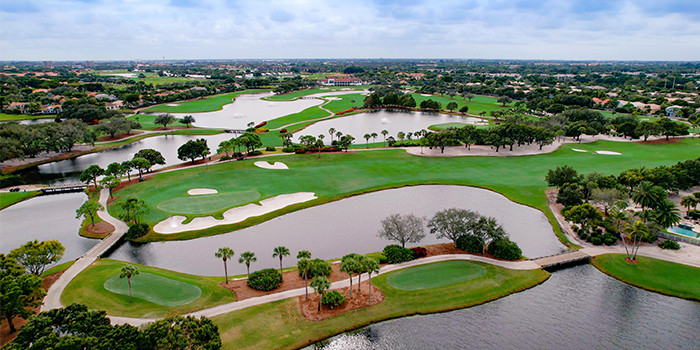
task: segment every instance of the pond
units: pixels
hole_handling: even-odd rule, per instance
[[[343,133],[353,135],[356,144],[364,143],[363,134],[377,133],[378,137],[374,140],[370,139],[370,142],[383,141],[382,130],[388,130],[388,136],[392,136],[398,140],[397,132],[412,133],[425,129],[427,130],[430,125],[457,122],[471,124],[479,124],[484,121],[478,118],[454,115],[398,110],[378,110],[370,112],[363,113],[321,121],[311,125],[295,134],[295,140],[304,135],[312,135],[316,137],[322,133],[326,137],[325,142],[330,143],[329,129],[332,128]]]
[[[387,190],[356,196],[287,214],[255,226],[224,234],[184,241],[158,242],[137,245],[126,243],[111,253],[110,258],[199,275],[222,275],[221,261],[213,256],[219,247],[230,246],[238,256],[245,251],[254,251],[258,260],[251,266],[251,270],[279,266],[279,260],[272,257],[273,248],[282,245],[288,247],[293,254],[284,261],[285,266],[294,265],[296,253],[300,250],[309,250],[314,258],[333,259],[353,252],[363,254],[382,250],[384,246],[391,243],[377,236],[381,220],[393,213],[412,214],[422,217],[430,218],[439,210],[456,207],[478,211],[483,215],[495,217],[510,235],[511,239],[518,243],[524,255],[531,258],[559,253],[566,249],[559,242],[544,214],[538,210],[518,204],[495,192],[477,188],[458,186],[430,186],[426,185]],[[245,265],[237,264],[235,256],[228,265],[229,275],[246,273]],[[428,234],[420,243],[421,245],[448,242]]]
[[[461,349],[465,348],[486,349],[700,349],[700,303],[694,302],[646,291],[623,283],[600,272],[590,264],[555,272],[542,285],[479,306],[443,313],[402,318],[374,324],[356,335],[335,337],[326,349]]]
[[[17,172],[22,176],[26,183],[45,183],[57,185],[81,183],[78,178],[81,172],[91,165],[95,164],[104,168],[112,162],[121,162],[132,158],[134,154],[143,149],[154,149],[160,152],[165,159],[166,164],[153,166],[153,170],[184,162],[177,158],[177,149],[189,140],[204,138],[214,154],[220,142],[235,137],[235,134],[223,133],[215,135],[167,135],[151,137],[116,148],[84,155],[76,158],[53,162],[44,164]]]
[[[70,193],[66,194],[41,196],[35,197],[0,210],[0,253],[7,254],[12,250],[32,240],[44,241],[49,240],[58,240],[67,248],[61,262],[73,260],[81,256],[100,241],[99,240],[84,238],[78,235],[82,219],[75,219],[75,212],[88,197],[83,193]]]

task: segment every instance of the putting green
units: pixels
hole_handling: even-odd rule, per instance
[[[164,306],[177,306],[190,303],[198,299],[202,294],[201,289],[194,285],[148,273],[142,273],[131,278],[132,292],[134,298],[138,298],[146,300],[150,302]],[[128,281],[124,278],[119,278],[119,275],[115,275],[104,282],[104,287],[111,292],[129,296]]]
[[[467,261],[449,261],[445,262],[433,263],[407,269],[393,273],[387,277],[386,282],[391,286],[398,289],[407,290],[420,290],[447,286],[480,277],[486,274],[486,270],[483,266]]]
[[[255,201],[261,197],[260,193],[252,190],[246,191],[232,192],[204,195],[199,195],[193,196],[186,193],[181,197],[172,198],[158,203],[156,206],[159,210],[176,214],[204,214],[216,212],[229,208],[241,205]]]

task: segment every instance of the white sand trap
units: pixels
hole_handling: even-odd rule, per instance
[[[606,155],[621,155],[621,153],[610,151],[596,151],[597,154]]]
[[[573,151],[578,152],[587,152],[587,150],[584,150],[572,148]]]
[[[218,191],[214,189],[202,188],[195,188],[188,190],[187,194],[188,193],[190,195],[201,195],[212,194],[216,194],[219,192]]]
[[[175,103],[170,103],[165,105],[169,106],[179,106],[179,104]]]
[[[421,96],[428,97],[432,96],[433,95],[427,94],[421,94]]]
[[[182,223],[187,219],[183,216],[173,216],[156,224],[153,229],[156,233],[168,234],[205,229],[220,225],[231,224],[241,222],[249,218],[263,215],[286,207],[290,205],[306,202],[317,198],[313,192],[299,192],[297,193],[285,194],[266,199],[260,201],[260,205],[252,203],[244,206],[232,208],[223,213],[223,220],[218,220],[211,216],[195,218],[187,224]]]
[[[270,162],[264,161],[258,161],[254,163],[255,166],[266,169],[283,170],[288,169],[287,165],[281,162],[276,162],[273,164],[268,163]]]
[[[338,100],[342,100],[342,98],[336,97],[326,97],[325,99],[332,101]]]

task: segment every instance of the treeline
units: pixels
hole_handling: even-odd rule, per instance
[[[69,120],[59,123],[53,122],[29,125],[10,122],[0,124],[0,161],[16,158],[34,157],[43,152],[70,152],[76,143],[83,143],[94,144],[96,137],[95,132],[88,127],[85,123],[79,120]]]

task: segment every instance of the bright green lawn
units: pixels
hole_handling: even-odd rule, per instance
[[[305,320],[298,310],[297,301],[293,298],[251,307],[212,318],[219,328],[224,349],[295,349],[342,332],[358,328],[382,320],[417,314],[425,314],[467,307],[483,303],[529,288],[542,282],[548,278],[549,274],[542,270],[532,270],[524,271],[512,270],[475,262],[487,271],[483,276],[466,281],[439,288],[409,291],[392,288],[386,280],[398,271],[373,278],[371,282],[382,290],[387,299],[381,303],[367,308],[351,311],[327,320],[314,322]]]
[[[162,129],[162,125],[158,124],[155,124],[155,118],[158,116],[154,114],[136,114],[128,117],[128,119],[136,121],[142,125],[140,129],[145,130],[149,130]],[[180,123],[180,118],[175,118],[175,122],[169,125],[168,127],[185,127],[185,124]],[[189,129],[201,129],[199,128],[193,127],[190,125]]]
[[[235,300],[233,293],[217,284],[223,278],[211,278],[184,274],[142,265],[136,265],[142,274],[150,274],[158,277],[150,277],[146,275],[147,279],[136,283],[138,276],[132,279],[134,298],[133,302],[129,301],[128,288],[125,294],[122,287],[115,293],[104,287],[106,282],[110,289],[114,289],[118,281],[110,280],[119,274],[124,262],[108,259],[101,259],[92,264],[69,283],[61,297],[61,302],[65,305],[76,303],[84,304],[91,308],[105,310],[109,315],[132,317],[161,317],[169,315],[186,313],[217,305],[231,302]],[[194,286],[202,293],[196,300],[190,301],[196,293]],[[183,294],[176,297],[174,288],[179,289]],[[126,286],[128,282],[124,279],[120,281]],[[189,301],[183,305],[179,303]],[[145,294],[149,295],[146,299]]]
[[[320,93],[336,91],[345,90],[349,89],[352,90],[364,90],[369,88],[369,86],[344,86],[342,87],[330,87],[307,89],[303,90],[299,90],[284,94],[280,95],[275,95],[265,98],[266,100],[277,101],[286,101],[295,100],[301,97],[313,94]]]
[[[131,291],[134,297],[146,300],[153,303],[164,306],[178,306],[190,303],[198,299],[202,294],[201,289],[195,285],[156,275],[149,273],[141,273],[131,278]],[[111,292],[127,296],[129,296],[128,282],[125,278],[121,278],[116,274],[104,282],[104,288]]]
[[[247,89],[249,90],[240,91],[218,95],[208,97],[208,98],[182,102],[173,102],[154,106],[141,110],[144,112],[185,113],[194,113],[207,112],[221,110],[224,105],[232,103],[232,100],[236,97],[242,94],[263,92],[269,90],[265,89]],[[177,106],[169,106],[166,104],[177,104]]]
[[[499,97],[477,95],[470,101],[458,95],[454,96],[452,99],[448,96],[430,95],[432,96],[421,96],[423,94],[413,93],[413,96],[418,106],[422,101],[430,99],[441,103],[444,110],[449,102],[455,102],[459,105],[455,111],[458,111],[462,106],[467,105],[469,106],[468,114],[479,115],[483,111],[487,116],[490,111],[502,110],[509,107],[502,107],[497,101]]]
[[[641,288],[676,297],[700,301],[700,268],[665,261],[647,257],[637,256],[638,264],[631,264],[625,261],[626,254],[605,254],[595,257],[592,261],[593,265],[603,272],[624,282]]]
[[[423,265],[408,269],[400,270],[386,278],[386,282],[392,287],[402,290],[420,290],[447,286],[480,277],[486,274],[486,269],[481,265],[477,263],[465,261],[449,261],[447,262],[435,263]]]
[[[0,121],[18,121],[22,120],[45,119],[55,119],[56,115],[50,115],[42,114],[38,115],[22,114],[12,114],[0,113]]]
[[[72,266],[75,262],[76,261],[69,261],[58,265],[56,265],[44,271],[41,275],[42,278],[54,273],[60,272],[66,270]]]
[[[238,191],[236,192],[220,192],[216,194],[200,195],[190,195],[185,192],[182,196],[166,200],[158,203],[157,208],[160,210],[176,214],[203,214],[221,211],[231,207],[249,203],[260,198],[260,194],[256,191]]]
[[[0,192],[0,210],[22,201],[30,198],[35,196],[39,194],[39,191],[29,191],[25,192]]]
[[[627,169],[641,166],[652,167],[671,164],[696,157],[700,154],[700,139],[685,139],[677,143],[661,145],[603,141],[587,144],[565,144],[553,153],[531,156],[501,157],[423,157],[410,155],[402,150],[386,150],[370,152],[323,154],[320,160],[316,155],[298,155],[271,157],[265,160],[284,162],[291,169],[281,172],[258,168],[253,165],[253,160],[221,163],[204,168],[195,168],[157,174],[146,181],[120,190],[115,195],[123,198],[136,197],[145,201],[153,209],[144,219],[153,225],[171,215],[156,209],[159,202],[180,196],[189,189],[203,187],[229,192],[253,190],[259,192],[263,199],[281,194],[299,192],[314,192],[319,198],[313,201],[295,205],[264,216],[250,219],[238,224],[217,227],[201,231],[168,235],[149,234],[145,239],[184,239],[226,232],[256,224],[288,212],[369,191],[419,184],[448,184],[474,186],[492,189],[517,202],[537,208],[546,214],[557,233],[559,228],[549,210],[544,192],[548,187],[544,179],[548,169],[567,164],[584,173],[598,171],[604,174],[618,174]],[[619,156],[597,155],[594,150],[604,150],[620,152]],[[117,200],[108,209],[115,216],[119,211]],[[590,151],[586,153],[572,152],[572,147]]]

